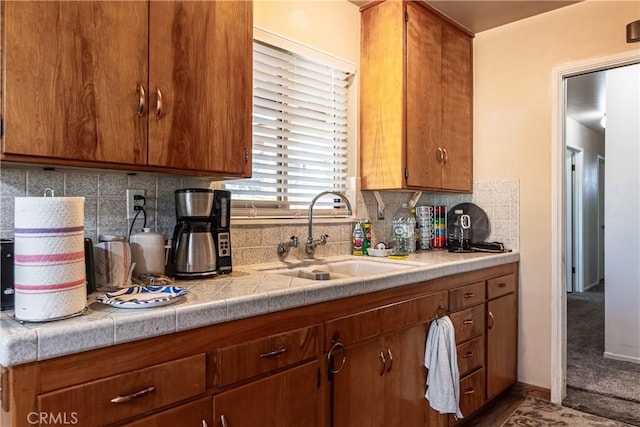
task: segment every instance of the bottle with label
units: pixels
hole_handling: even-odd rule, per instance
[[[415,234],[415,227],[416,221],[415,216],[411,213],[408,203],[402,203],[396,212],[392,224],[392,236],[395,242],[395,254],[403,254],[414,253],[416,245]]]
[[[353,244],[353,255],[359,255],[357,256],[363,255],[364,233],[360,221],[358,221],[355,226],[353,232],[352,240]]]
[[[368,250],[371,246],[372,234],[371,226],[371,222],[368,220],[364,220],[366,221],[362,221],[361,226],[363,230],[364,235],[363,248],[363,255],[368,255]]]

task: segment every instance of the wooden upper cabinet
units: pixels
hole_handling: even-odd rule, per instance
[[[149,165],[208,171],[239,176],[251,176],[251,148],[252,140],[251,123],[252,101],[251,97],[252,79],[252,3],[245,1],[212,1],[196,2],[150,2],[149,83],[150,98],[149,115]]]
[[[146,164],[147,118],[137,116],[138,83],[146,87],[147,77],[148,4],[144,2],[42,2],[7,1],[3,3],[4,43],[4,122],[3,153],[45,157],[55,159],[69,159],[136,164]]]
[[[252,45],[252,1],[167,1],[85,2],[49,1],[35,2],[3,2],[5,74],[3,160],[65,165],[236,177],[251,177]]]
[[[364,190],[407,189],[470,192],[472,187],[472,34],[453,23],[421,2],[407,1],[402,2],[384,1],[362,7],[361,80],[360,125],[362,186]]]

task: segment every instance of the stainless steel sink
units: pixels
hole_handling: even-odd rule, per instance
[[[413,266],[409,264],[382,262],[363,260],[346,260],[321,263],[304,267],[276,269],[269,270],[270,273],[313,280],[330,280],[347,278],[352,277],[365,277],[387,272],[410,268]]]

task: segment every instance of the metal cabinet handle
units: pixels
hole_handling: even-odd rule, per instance
[[[443,162],[442,160],[443,165],[447,163],[448,159],[448,154],[446,148],[443,148]]]
[[[444,162],[443,161],[444,156],[443,151],[441,147],[438,147],[438,162],[440,163]]]
[[[470,351],[468,352],[466,352],[463,356],[463,358],[469,358],[473,356],[474,354],[474,352]]]
[[[161,90],[158,88],[156,88],[156,107],[155,116],[158,121],[161,117],[163,105],[163,101],[162,94]]]
[[[381,368],[379,374],[380,376],[384,375],[384,374],[386,370],[386,361],[383,350],[379,353],[379,357],[382,363]]]
[[[502,282],[498,284],[498,287],[503,288],[507,286],[507,284],[503,282]]]
[[[469,395],[475,393],[475,389],[474,388],[470,388],[464,391],[465,396],[466,395]]]
[[[208,422],[207,424],[206,420],[202,420],[202,424],[201,427],[208,427]]]
[[[391,351],[388,347],[387,349],[388,359],[389,363],[386,372],[388,373],[390,372],[393,366],[393,356]]]
[[[328,369],[331,374],[336,374],[340,372],[343,368],[346,362],[346,350],[344,345],[338,340],[333,343],[333,344],[327,355],[328,364],[329,368]],[[343,352],[343,356],[341,364],[339,368],[335,369],[332,367],[331,360],[333,356],[333,352],[337,350]]]
[[[474,322],[474,320],[472,319],[466,319],[468,320],[464,320],[463,323],[467,325],[473,324]]]
[[[223,415],[221,415],[220,418],[221,422],[221,426],[224,427],[228,427],[227,420],[226,422],[226,417]]]
[[[495,319],[491,311],[490,310],[488,314],[489,316],[489,322],[488,329],[492,329],[494,325],[495,321]]]
[[[124,396],[119,396],[110,400],[110,402],[115,403],[123,403],[131,401],[131,400],[139,398],[152,392],[155,390],[155,386],[149,386],[147,388],[137,392]]]
[[[470,298],[474,296],[476,294],[472,292],[468,292],[463,295],[464,298]]]
[[[142,84],[138,84],[138,108],[137,113],[138,117],[142,117],[144,113],[145,107],[145,100],[146,96],[144,88]]]
[[[277,350],[271,351],[272,352],[263,353],[258,356],[261,358],[265,358],[272,359],[277,358],[283,354],[287,351],[287,348],[283,346]]]

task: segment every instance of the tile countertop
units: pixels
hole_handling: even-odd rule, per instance
[[[94,302],[97,293],[89,295],[87,311],[83,315],[69,319],[40,323],[21,323],[15,320],[12,311],[4,311],[0,317],[0,365],[7,367],[176,332],[271,312],[377,291],[445,276],[519,261],[519,253],[504,253],[500,254],[478,253],[452,254],[441,250],[412,254],[408,259],[399,261],[383,258],[344,256],[327,257],[317,261],[339,261],[352,259],[407,264],[408,268],[370,275],[365,278],[353,277],[328,281],[318,281],[276,274],[269,270],[286,267],[309,266],[308,262],[296,260],[278,263],[240,266],[231,274],[207,280],[177,281],[174,285],[191,290],[188,295],[171,305],[142,309],[122,309]]]

